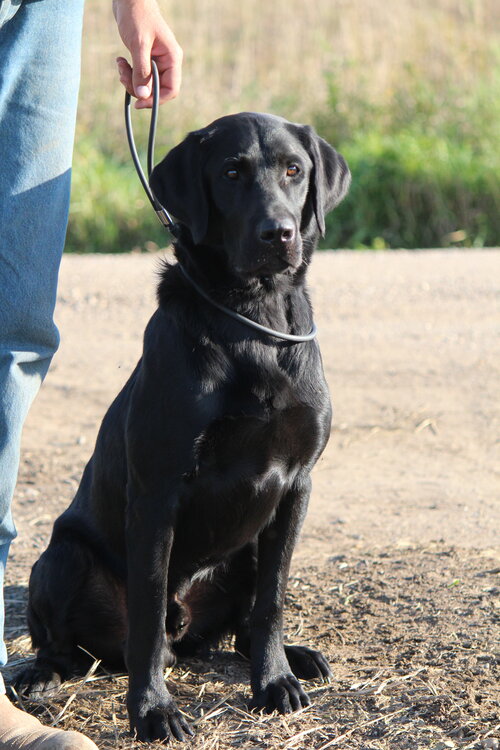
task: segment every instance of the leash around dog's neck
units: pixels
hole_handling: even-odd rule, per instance
[[[159,77],[156,63],[152,59],[153,91],[153,102],[148,142],[147,163],[148,179],[144,173],[138,155],[133,135],[130,110],[131,96],[127,91],[125,97],[125,123],[128,142],[133,162],[144,190],[155,212],[163,226],[176,238],[179,236],[179,228],[167,210],[156,197],[149,183],[154,164],[154,148],[159,102]],[[229,308],[213,300],[203,289],[188,273],[182,264],[177,262],[185,278],[202,297],[213,306],[239,322],[248,326],[262,333],[293,343],[300,343],[310,341],[316,337],[317,329],[313,321],[311,331],[306,335],[295,335],[277,331],[262,325]]]
[[[203,289],[188,273],[182,264],[178,264],[184,276],[201,296],[215,307],[236,320],[249,326],[260,332],[282,339],[289,342],[298,343],[311,340],[316,337],[317,331],[316,325],[313,323],[312,328],[309,334],[301,336],[276,331],[258,323],[246,317],[239,313],[228,308],[212,299]]]

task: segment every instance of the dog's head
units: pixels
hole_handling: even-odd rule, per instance
[[[294,124],[275,116],[252,113],[241,113],[220,118],[204,129],[189,134],[183,142],[172,150],[154,170],[151,177],[151,185],[160,202],[188,229],[194,244],[216,247],[223,252],[231,269],[243,278],[266,276],[286,271],[294,271],[303,263],[304,245],[311,247],[318,236],[325,228],[325,215],[341,201],[349,188],[350,174],[344,159],[310,127]]]

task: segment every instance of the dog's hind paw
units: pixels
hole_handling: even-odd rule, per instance
[[[328,662],[321,652],[317,651],[305,646],[285,646],[285,651],[288,662],[292,671],[297,678],[306,680],[317,679],[329,680],[332,675]]]
[[[62,678],[58,672],[54,670],[53,666],[40,664],[35,661],[34,665],[28,667],[15,674],[10,686],[20,695],[31,700],[39,700],[52,695],[57,691],[61,684]]]

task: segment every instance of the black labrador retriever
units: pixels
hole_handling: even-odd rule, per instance
[[[56,521],[49,547],[32,569],[29,590],[29,625],[37,661],[17,677],[17,689],[35,698],[82,667],[83,648],[110,665],[125,664],[129,674],[128,707],[131,725],[140,740],[186,739],[192,732],[166,687],[163,670],[179,655],[190,655],[234,634],[236,649],[250,659],[253,708],[287,713],[310,703],[299,680],[329,676],[329,666],[319,651],[283,643],[283,607],[291,556],[306,512],[311,485],[310,472],[327,443],[332,412],[316,340],[296,344],[256,330],[226,314],[220,304],[277,331],[295,335],[308,334],[314,322],[304,279],[326,215],[345,195],[351,178],[344,159],[311,129],[268,114],[243,113],[222,118],[190,135],[153,170],[152,186],[159,199],[178,220],[175,251],[179,264],[164,266],[158,292],[159,306],[145,330],[143,357],[104,417],[95,448],[72,504]]]

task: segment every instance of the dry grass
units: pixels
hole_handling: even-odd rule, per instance
[[[163,154],[182,139],[187,132],[227,113],[244,110],[273,112],[289,119],[311,124],[348,159],[353,175],[353,189],[333,219],[328,219],[325,247],[431,247],[462,243],[478,246],[499,244],[496,152],[500,74],[500,3],[495,0],[321,0],[311,3],[300,0],[256,0],[244,3],[222,0],[174,2],[159,0],[185,51],[184,82],[180,98],[161,109],[156,155]],[[144,241],[163,242],[163,236],[152,214],[141,232],[136,229],[144,217],[133,206],[137,182],[131,169],[123,122],[123,92],[116,75],[114,59],[122,50],[109,4],[88,0],[85,27],[83,70],[68,249],[113,252],[144,246]],[[149,117],[143,112],[133,116],[138,143],[144,147]]]
[[[500,733],[500,697],[498,670],[498,560],[437,545],[426,548],[409,548],[333,558],[323,567],[303,568],[290,582],[287,604],[287,639],[319,646],[329,655],[335,673],[331,684],[311,683],[308,689],[313,705],[292,715],[283,716],[248,713],[249,694],[247,665],[229,647],[204,659],[189,659],[166,673],[167,682],[180,707],[197,732],[190,746],[195,750],[225,750],[253,747],[286,750],[341,748],[345,750],[447,750],[496,750]],[[96,740],[102,750],[137,750],[144,746],[129,735],[125,704],[127,678],[123,675],[110,675],[90,660],[87,675],[64,684],[59,693],[43,703],[26,706],[51,725],[83,730]],[[12,671],[29,659],[29,640],[20,629],[25,588],[18,585],[7,590],[8,617]]]
[[[466,88],[487,72],[492,60],[492,48],[500,49],[500,4],[495,0],[348,0],[317,0],[312,4],[299,0],[256,0],[246,3],[236,3],[231,0],[188,0],[182,3],[159,0],[185,51],[183,95],[162,113],[163,125],[176,141],[186,130],[203,125],[221,114],[246,109],[272,111],[303,121],[311,121],[312,114],[323,109],[332,86],[375,101],[386,102],[398,87],[408,66],[425,79],[445,86],[459,83]],[[82,127],[99,127],[122,140],[121,91],[115,74],[114,57],[122,51],[110,9],[111,3],[87,0],[80,121]]]

